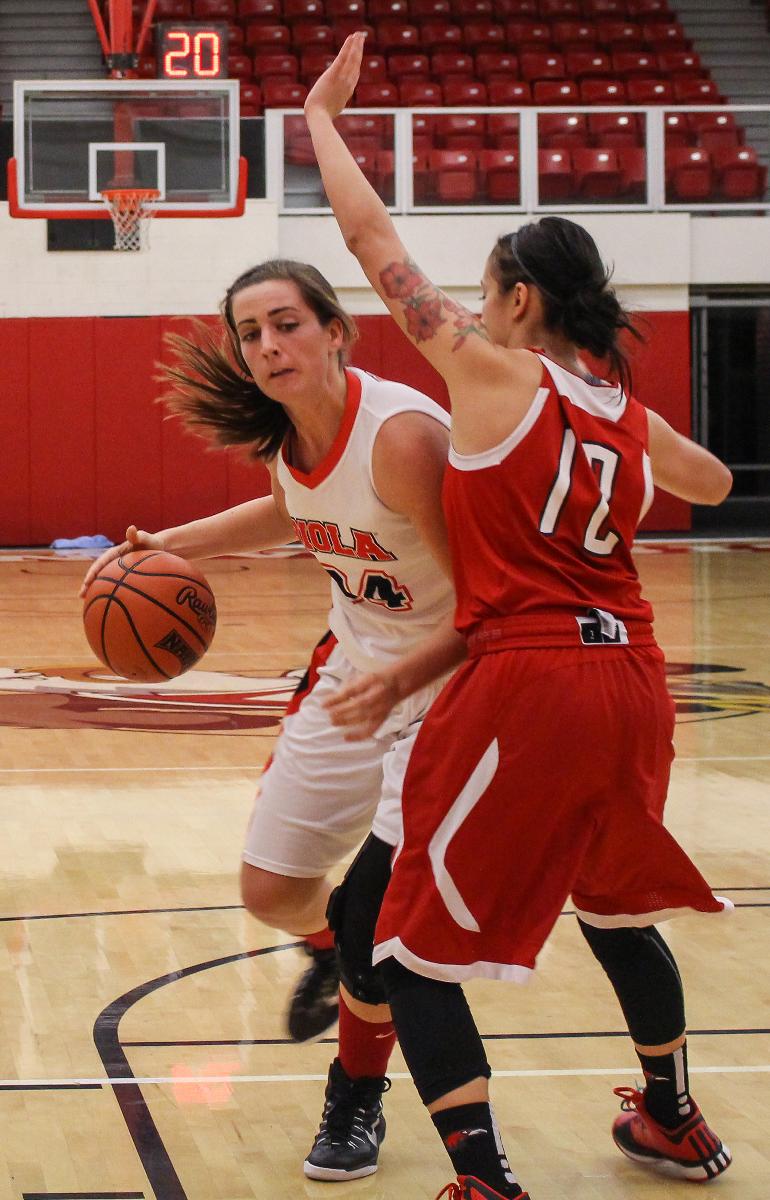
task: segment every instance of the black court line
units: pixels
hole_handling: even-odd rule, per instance
[[[145,1192],[117,1192],[99,1191],[97,1192],[67,1192],[23,1193],[22,1200],[144,1200]]]
[[[101,1083],[71,1082],[61,1082],[57,1083],[8,1083],[0,1084],[0,1091],[38,1091],[81,1090],[101,1090],[105,1085]]]
[[[260,956],[298,947],[303,943],[293,942],[235,954],[192,965],[145,982],[118,997],[97,1016],[93,1030],[94,1041],[106,1073],[110,1079],[131,1080],[135,1078],[119,1038],[118,1030],[121,1019],[130,1008],[142,999],[165,986],[206,970]],[[157,1200],[189,1200],[138,1084],[120,1083],[112,1086],[112,1090],[143,1167]]]

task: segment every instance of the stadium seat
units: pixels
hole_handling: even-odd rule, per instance
[[[153,56],[141,56],[138,61],[137,68],[137,77],[141,79],[151,79],[157,77],[157,59]]]
[[[336,125],[341,135],[346,141],[353,140],[361,144],[363,139],[367,140],[367,145],[373,145],[379,148],[389,148],[392,144],[392,118],[367,114],[351,113],[346,113],[337,118]]]
[[[398,53],[388,56],[388,76],[394,83],[401,83],[405,76],[411,82],[421,81],[429,83],[431,74],[428,56],[424,54],[414,53],[406,54]]]
[[[398,90],[395,84],[388,82],[380,83],[359,84],[355,92],[355,101],[359,107],[393,107],[398,106],[399,102]]]
[[[401,106],[408,107],[443,106],[444,102],[443,90],[440,84],[432,81],[405,79],[398,84],[399,102]]]
[[[377,22],[390,20],[404,24],[410,24],[409,12],[407,0],[367,0],[367,14],[369,19]]]
[[[583,15],[583,10],[580,0],[540,0],[539,10],[541,19],[551,21],[561,19],[580,19]]]
[[[413,173],[413,196],[415,204],[425,204],[430,201],[432,190],[432,176],[429,166],[429,156],[431,152],[427,150],[413,153],[412,167]]]
[[[660,70],[656,55],[643,51],[617,51],[612,56],[613,73],[619,78],[629,79],[634,77],[651,78],[659,77]]]
[[[564,57],[560,54],[541,53],[525,51],[520,56],[520,70],[522,79],[532,83],[538,80],[560,80],[565,78],[565,64]]]
[[[236,9],[235,0],[193,0],[193,18],[201,20],[210,21],[216,19],[236,20]]]
[[[477,157],[480,181],[480,191],[484,199],[493,204],[518,204],[520,197],[519,162],[517,150],[493,149],[486,149],[478,152]]]
[[[433,127],[434,145],[438,148],[469,150],[477,151],[484,148],[486,133],[486,117],[481,114],[472,114],[451,114],[436,116]]]
[[[520,52],[525,49],[531,51],[549,47],[551,43],[551,31],[549,25],[525,20],[507,21],[505,28],[509,47],[516,52]]]
[[[689,113],[685,118],[689,130],[697,144],[710,151],[723,147],[734,147],[743,143],[745,133],[737,125],[735,116],[731,113],[709,113]]]
[[[260,115],[263,105],[261,89],[255,82],[241,81],[239,88],[240,96],[240,107],[241,115]]]
[[[323,23],[325,18],[323,0],[282,0],[284,19],[289,22],[298,21],[307,21],[313,23]]]
[[[627,15],[625,0],[584,0],[584,16],[594,19],[613,18],[624,19]]]
[[[411,122],[412,126],[412,141],[414,153],[425,153],[434,147],[433,131],[436,118],[432,115],[424,114],[412,114]]]
[[[676,104],[707,104],[711,105],[723,103],[724,99],[714,81],[695,78],[687,78],[674,80],[673,89]]]
[[[390,150],[381,150],[375,153],[375,187],[378,193],[385,203],[389,202],[393,195],[395,164],[394,152]]]
[[[311,87],[311,81],[315,81],[327,68],[334,60],[335,56],[333,49],[325,50],[310,49],[302,52],[300,63],[300,74],[302,82]]]
[[[565,56],[565,69],[568,77],[577,81],[588,78],[613,77],[612,62],[610,56],[605,53],[597,51],[570,51]]]
[[[431,72],[435,78],[443,80],[447,77],[461,78],[470,80],[474,78],[474,61],[471,55],[463,51],[446,50],[433,53],[430,59]]]
[[[617,198],[621,191],[622,175],[616,151],[610,148],[577,147],[572,152],[572,162],[575,175],[577,194],[587,200],[604,200]]]
[[[454,0],[451,7],[454,17],[462,22],[488,19],[492,20],[493,7],[492,0]]]
[[[435,191],[439,201],[454,204],[472,203],[477,197],[477,161],[475,153],[470,151],[438,149],[430,152],[429,159],[429,169],[434,180]]]
[[[488,94],[486,85],[479,81],[463,80],[448,78],[443,83],[444,102],[447,107],[461,107],[477,105],[486,105],[488,101]]]
[[[291,43],[291,32],[288,26],[281,24],[258,24],[249,24],[246,31],[246,45],[259,54],[266,53],[275,48],[289,47]]]
[[[335,20],[333,27],[334,41],[335,48],[340,49],[350,33],[362,31],[366,33],[366,47],[371,54],[379,51],[376,43],[374,26],[358,18],[352,17],[342,17]]]
[[[574,197],[575,179],[569,151],[565,148],[553,148],[538,151],[539,203],[554,203]]]
[[[662,50],[657,55],[659,71],[664,74],[675,75],[679,77],[690,75],[697,77],[702,77],[703,69],[699,55],[695,51],[679,50]]]
[[[668,80],[642,78],[635,77],[628,80],[626,87],[628,100],[632,104],[646,106],[673,102],[674,97],[673,89]]]
[[[588,142],[588,126],[586,114],[549,114],[543,113],[538,116],[538,143],[541,148],[561,147],[571,149],[576,146],[586,146]]]
[[[365,18],[365,0],[325,0],[325,5],[327,17],[335,22],[341,19]]]
[[[192,5],[191,0],[157,0],[155,15],[156,20],[162,20],[178,18],[186,18],[192,16]]]
[[[292,46],[301,53],[306,50],[327,48],[332,52],[334,47],[334,33],[332,25],[309,23],[303,21],[292,25]]]
[[[666,149],[666,198],[668,202],[679,203],[700,202],[710,199],[713,189],[713,180],[710,155],[704,149],[685,147],[672,147]]]
[[[498,112],[487,114],[487,136],[491,148],[508,150],[513,149],[518,150],[520,133],[520,119],[518,114]]]
[[[479,50],[475,56],[475,75],[486,82],[489,78],[514,79],[519,79],[519,64],[518,57],[512,53],[484,50]]]
[[[601,20],[596,22],[597,40],[600,45],[606,48],[612,53],[622,50],[642,50],[644,46],[644,39],[641,28],[638,24],[625,21]]]
[[[552,41],[554,45],[561,53],[568,53],[572,51],[597,51],[596,26],[591,23],[573,21],[575,22],[554,22],[552,26]]]
[[[580,100],[578,84],[572,80],[564,79],[560,80],[538,80],[533,83],[533,103],[538,106],[554,106],[577,105]]]
[[[503,81],[491,81],[487,88],[489,104],[493,106],[527,106],[532,104],[532,98],[531,85],[526,81],[518,81],[512,80],[507,82]]]
[[[365,55],[362,61],[360,76],[360,81],[365,83],[374,82],[385,82],[388,78],[388,71],[387,62],[384,56],[380,55]]]
[[[227,28],[228,42],[228,53],[243,53],[245,50],[245,30],[239,25],[229,23]]]
[[[626,90],[625,85],[622,81],[615,79],[585,79],[580,84],[580,91],[581,103],[586,105],[603,104],[620,105],[626,101]]]
[[[625,202],[645,203],[647,194],[647,182],[646,173],[647,167],[645,150],[641,147],[624,145],[616,148],[616,152],[621,174],[620,194]]]
[[[658,20],[662,21],[671,19],[670,9],[667,0],[626,0],[627,16],[639,20]]]
[[[659,53],[671,49],[690,49],[682,27],[678,22],[672,21],[670,22],[656,22],[646,23],[641,26],[641,32],[646,46]]]
[[[251,20],[260,20],[266,23],[280,23],[282,19],[282,5],[281,0],[242,0],[239,12],[241,18],[246,24]]]
[[[449,49],[455,48],[459,50],[463,45],[463,31],[461,26],[445,21],[433,21],[423,23],[420,33],[420,47],[432,52],[442,48]]]
[[[474,50],[478,48],[489,49],[505,49],[506,43],[506,36],[504,26],[490,21],[482,22],[475,21],[464,24],[464,42],[467,47]]]
[[[690,128],[687,115],[682,113],[665,113],[664,118],[664,127],[665,147],[686,146],[691,143]]]
[[[760,163],[754,149],[746,146],[730,147],[723,146],[714,151],[713,160],[718,190],[721,198],[727,201],[743,202],[764,199],[767,181],[767,167]]]
[[[539,14],[539,9],[537,0],[496,0],[495,7],[495,11],[500,15],[514,19],[523,18],[536,18]]]
[[[261,85],[264,108],[301,108],[308,93],[307,87],[298,82],[280,79],[265,79]]]
[[[228,55],[227,60],[227,72],[228,78],[235,79],[251,79],[253,74],[253,66],[251,58],[247,55]]]
[[[640,146],[642,140],[639,114],[625,113],[588,113],[588,129],[591,141],[597,147],[605,146],[616,149]]]
[[[449,0],[411,0],[410,7],[410,14],[412,22],[417,21],[448,20],[451,12]]]
[[[253,63],[254,75],[258,80],[266,76],[282,76],[295,81],[299,74],[299,65],[297,57],[292,54],[271,53],[254,55]]]

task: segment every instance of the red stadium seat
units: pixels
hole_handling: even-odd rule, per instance
[[[627,15],[625,0],[584,0],[584,16],[594,19],[611,18],[624,19]]]
[[[659,77],[660,72],[656,55],[643,51],[617,51],[612,56],[612,63],[613,73],[619,78],[627,79],[634,77],[650,78]]]
[[[258,80],[266,76],[283,76],[289,79],[297,80],[299,72],[299,65],[297,57],[292,54],[271,53],[269,54],[257,54],[253,59],[254,74]]]
[[[694,78],[674,80],[673,90],[676,102],[680,104],[707,104],[711,105],[723,103],[724,99],[714,81]]]
[[[640,20],[670,20],[670,10],[667,0],[626,0],[627,16]]]
[[[492,19],[493,7],[492,0],[453,0],[452,9],[454,16],[463,22],[481,20],[485,18]]]
[[[350,140],[362,145],[365,139],[367,145],[379,148],[387,148],[392,146],[392,118],[373,115],[354,113],[346,113],[337,118],[336,125],[341,135],[346,141]]]
[[[420,47],[432,51],[442,48],[450,49],[454,48],[461,49],[463,44],[463,31],[461,26],[444,21],[436,21],[432,21],[423,23],[420,35]]]
[[[376,151],[361,149],[351,148],[351,154],[362,172],[367,178],[372,185],[376,187],[377,172],[376,155]]]
[[[240,96],[240,105],[241,115],[258,115],[262,110],[263,103],[261,89],[256,83],[242,81],[239,88]]]
[[[315,81],[327,68],[334,61],[335,55],[333,49],[327,50],[317,50],[313,49],[302,52],[300,64],[300,72],[302,80],[309,87],[311,81]]]
[[[691,141],[689,121],[687,115],[682,113],[665,113],[664,118],[665,144],[666,148],[678,146],[688,146]]]
[[[475,72],[477,77],[486,81],[490,78],[519,79],[519,66],[518,57],[512,53],[482,50],[475,54]]]
[[[573,197],[575,189],[575,179],[569,151],[565,148],[554,148],[538,151],[539,203],[553,203]]]
[[[509,46],[512,50],[519,52],[524,49],[531,51],[549,47],[551,43],[551,33],[549,25],[525,20],[507,21],[506,28],[506,35]]]
[[[533,85],[533,103],[537,106],[555,106],[576,105],[580,102],[579,87],[575,81],[563,79],[564,80],[538,80]]]
[[[520,59],[521,78],[532,83],[536,80],[560,80],[565,78],[565,63],[563,55],[552,53],[539,53],[526,51],[521,54]]]
[[[741,202],[764,199],[767,181],[767,167],[759,162],[756,152],[753,148],[745,146],[735,147],[722,146],[714,151],[713,160],[719,193],[723,200]]]
[[[447,50],[437,52],[431,55],[430,63],[433,76],[442,79],[449,76],[470,79],[474,79],[474,61],[471,55],[466,52]]]
[[[584,114],[549,114],[543,113],[538,116],[538,142],[540,147],[547,149],[553,147],[572,148],[576,146],[586,146],[588,142],[588,132],[587,119]]]
[[[616,151],[621,173],[621,181],[620,190],[623,200],[634,203],[645,203],[647,195],[647,163],[645,150],[637,146],[618,146]]]
[[[395,165],[394,152],[390,150],[381,150],[376,153],[375,160],[375,187],[381,197],[388,203],[393,194]]]
[[[595,148],[583,147],[572,150],[572,162],[574,170],[578,195],[587,200],[597,200],[614,199],[621,193],[622,174],[616,151],[610,148]]]
[[[477,164],[476,155],[470,151],[440,149],[431,151],[429,157],[429,169],[434,178],[436,193],[439,201],[455,204],[472,203],[477,197]]]
[[[251,24],[247,27],[246,36],[246,44],[258,54],[266,53],[276,48],[289,47],[291,43],[291,32],[288,26],[281,24],[275,25]]]
[[[586,105],[603,104],[623,104],[626,100],[626,89],[623,81],[615,79],[584,79],[580,85],[581,103]]]
[[[359,107],[395,107],[399,105],[399,97],[398,90],[395,84],[388,82],[383,83],[377,83],[359,84],[355,92],[355,101]]]
[[[392,20],[404,24],[408,24],[410,20],[407,0],[367,0],[367,12],[369,20],[382,21]]]
[[[307,87],[300,83],[288,80],[274,79],[265,79],[261,85],[264,108],[291,108],[302,107],[308,92]]]
[[[362,20],[354,17],[335,18],[333,28],[335,48],[339,49],[351,32],[366,32],[366,47],[370,53],[375,53],[378,49],[376,43],[374,27]]]
[[[626,21],[601,20],[596,23],[598,43],[612,52],[623,50],[643,49],[645,42],[640,25]]]
[[[280,23],[282,16],[282,7],[281,0],[241,0],[239,7],[239,15],[242,20],[261,20],[268,23]]]
[[[506,43],[506,35],[503,25],[492,22],[481,22],[475,21],[466,23],[464,27],[464,37],[465,45],[472,49],[480,48],[491,49],[505,49]]]
[[[399,53],[390,55],[388,59],[388,76],[393,82],[400,83],[406,76],[410,82],[418,81],[429,82],[431,73],[428,55],[416,53],[404,54]]]
[[[365,55],[362,61],[360,77],[360,82],[385,82],[388,77],[387,61],[383,55]]]
[[[518,150],[520,133],[520,119],[518,114],[498,112],[487,114],[487,131],[490,147],[498,149],[513,149]]]
[[[737,125],[735,116],[731,113],[693,113],[684,117],[689,130],[693,135],[697,144],[710,151],[722,147],[736,146],[742,143],[744,139],[744,132]]]
[[[490,82],[487,89],[490,106],[527,106],[532,104],[532,94],[531,85],[526,81],[518,81],[512,80],[507,82],[497,81]]]
[[[437,82],[405,79],[398,86],[400,106],[408,107],[443,106],[444,102],[443,89]]]
[[[479,114],[449,114],[436,117],[434,125],[434,143],[437,148],[472,150],[479,150],[484,147],[486,135],[486,116]]]
[[[153,78],[157,78],[157,59],[153,56],[140,56],[137,67],[137,75],[139,79]]]
[[[675,75],[679,77],[687,75],[698,77],[703,76],[703,69],[699,55],[695,51],[679,50],[662,50],[657,54],[659,71],[664,74]]]
[[[645,106],[672,102],[674,97],[672,85],[666,80],[641,78],[631,78],[627,83],[627,95],[630,103]]]
[[[596,146],[606,146],[616,149],[641,146],[642,140],[639,114],[625,113],[597,113],[588,115],[588,129],[592,143]]]
[[[668,202],[683,203],[705,201],[711,197],[713,189],[713,180],[710,155],[701,148],[673,147],[666,150],[666,198]]]
[[[513,19],[524,18],[536,18],[539,14],[539,9],[537,0],[496,0],[495,7],[495,12],[501,16],[508,17]]]
[[[193,18],[208,21],[219,19],[236,20],[236,9],[235,0],[193,0]]]
[[[480,192],[489,203],[515,205],[519,203],[520,195],[519,162],[517,150],[493,149],[480,150],[477,156],[480,180]]]
[[[357,18],[365,20],[365,10],[366,12],[365,0],[325,0],[325,5],[327,17],[335,22],[341,19]]]
[[[596,51],[571,51],[565,55],[565,69],[569,78],[579,81],[586,78],[614,77],[611,57],[605,53]]]
[[[227,59],[227,72],[228,78],[235,79],[251,79],[253,72],[253,67],[251,58],[247,55],[229,55]]]
[[[543,20],[573,19],[580,19],[583,15],[583,8],[579,0],[540,0],[540,15]]]
[[[683,28],[678,22],[673,21],[669,22],[655,22],[643,24],[641,30],[645,45],[659,53],[671,49],[689,49],[689,43],[686,38]]]
[[[309,23],[303,21],[292,26],[292,42],[295,49],[301,52],[311,48],[316,49],[328,48],[332,52],[334,47],[334,33],[332,25]]]
[[[323,0],[282,0],[284,19],[288,21],[307,21],[311,23],[323,23],[325,18]]]
[[[410,7],[410,14],[412,21],[448,20],[450,15],[450,5],[449,0],[411,0]]]
[[[478,81],[447,78],[443,84],[444,102],[447,107],[461,107],[477,105],[486,105],[488,101],[488,94],[486,85]]]
[[[228,34],[228,51],[232,53],[241,53],[245,42],[245,36],[244,27],[229,21],[227,30]]]
[[[411,114],[413,151],[419,154],[434,148],[433,130],[436,118],[432,115],[424,114]]]
[[[156,20],[191,17],[192,13],[192,5],[191,0],[157,0],[155,15]]]
[[[431,198],[432,184],[432,174],[429,167],[429,156],[432,151],[426,150],[413,153],[413,197],[416,204],[427,204]]]
[[[552,27],[552,43],[563,53],[568,53],[572,51],[593,51],[597,49],[596,26],[591,23],[574,21],[576,22],[555,22]]]

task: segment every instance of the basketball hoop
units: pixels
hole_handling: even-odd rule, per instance
[[[109,188],[101,191],[100,195],[109,211],[115,229],[115,240],[114,249],[122,251],[139,251],[148,247],[148,222],[155,214],[155,209],[147,206],[160,198],[160,193],[157,189],[143,188]]]

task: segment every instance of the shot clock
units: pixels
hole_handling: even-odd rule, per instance
[[[201,80],[227,78],[227,56],[228,28],[226,23],[168,21],[157,24],[156,51],[159,78]]]

